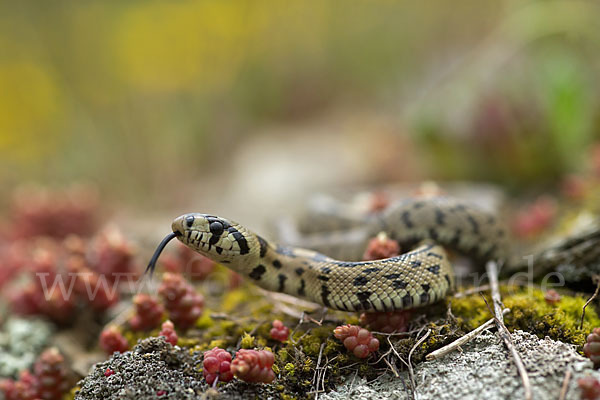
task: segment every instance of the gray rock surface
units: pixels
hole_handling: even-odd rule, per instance
[[[501,342],[494,333],[486,331],[463,347],[461,352],[453,352],[440,359],[420,364],[415,367],[415,378],[416,390],[413,398],[420,400],[431,399],[439,400],[450,399],[470,400],[481,399],[515,399],[524,398],[522,383],[511,357]],[[577,379],[590,374],[600,379],[600,372],[593,370],[591,362],[578,354],[573,346],[547,338],[543,339],[522,331],[515,331],[513,337],[515,345],[525,364],[532,386],[533,398],[541,400],[558,398],[567,369],[571,368],[572,372],[566,399],[580,399],[580,392],[577,386]],[[337,391],[318,397],[322,400],[346,400],[350,397],[364,399],[411,399],[410,381],[407,373],[401,372],[399,379],[387,374],[373,382],[367,383],[363,379],[350,377]]]
[[[109,360],[95,365],[91,373],[83,380],[79,382],[80,390],[75,394],[75,399],[97,400],[106,399],[154,399],[158,398],[171,399],[197,399],[206,388],[198,368],[201,360],[190,355],[188,351],[165,342],[163,338],[152,337],[140,341],[133,350],[123,353],[114,353]],[[111,369],[115,373],[109,376],[104,375],[107,369]]]
[[[319,400],[378,399],[404,399],[431,400],[523,399],[523,387],[515,366],[507,350],[494,333],[485,331],[462,348],[437,360],[422,363],[414,366],[416,389],[413,396],[408,372],[402,371],[397,379],[389,372],[368,383],[356,375],[350,375],[336,391],[318,396]],[[97,364],[89,375],[79,383],[82,389],[74,396],[77,400],[124,399],[156,399],[158,391],[165,391],[161,398],[190,399],[211,398],[209,387],[204,381],[199,371],[201,356],[168,344],[161,338],[150,338],[139,342],[133,351],[122,354],[116,353],[107,361]],[[526,366],[532,386],[533,398],[537,400],[557,399],[567,370],[572,371],[566,399],[579,399],[581,394],[576,380],[589,374],[600,380],[600,373],[594,370],[591,362],[577,353],[574,346],[548,339],[540,339],[526,332],[515,331],[513,335],[514,343]],[[279,397],[274,385],[255,385],[235,380],[217,389],[221,399],[266,399]],[[116,373],[107,377],[103,374],[108,367]]]
[[[224,399],[275,399],[280,397],[272,385],[267,385],[246,383],[236,379],[216,389],[211,389],[204,379],[200,370],[202,357],[200,352],[190,353],[188,349],[183,349],[165,342],[163,338],[152,337],[138,342],[132,351],[122,353],[114,353],[109,360],[96,364],[89,375],[78,383],[80,389],[75,396],[75,400],[99,400],[112,399],[116,400],[199,399],[215,398]],[[104,375],[108,367],[115,373],[109,376]]]

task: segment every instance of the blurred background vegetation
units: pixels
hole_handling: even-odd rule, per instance
[[[600,122],[600,3],[593,1],[477,1],[331,0],[277,1],[213,0],[133,1],[0,1],[0,181],[4,191],[22,182],[61,184],[73,181],[94,181],[106,198],[147,208],[179,205],[202,204],[202,195],[238,201],[240,196],[277,198],[276,193],[293,194],[333,185],[436,179],[493,181],[515,190],[551,184],[566,171],[577,170],[592,143],[598,139]]]

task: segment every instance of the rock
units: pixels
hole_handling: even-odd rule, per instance
[[[495,334],[486,331],[463,347],[463,351],[451,353],[437,360],[426,362],[415,366],[415,398],[420,400],[433,399],[437,400],[454,399],[468,400],[473,399],[508,399],[524,397],[522,383],[512,359],[502,343]],[[513,338],[515,345],[525,364],[532,385],[533,399],[557,399],[568,367],[573,371],[565,399],[579,399],[580,395],[576,380],[588,374],[600,379],[600,372],[593,370],[591,362],[576,352],[574,346],[546,338],[542,339],[523,331],[514,331]],[[407,372],[401,372],[398,379],[389,374],[368,384],[362,379],[347,378],[346,383],[333,392],[319,397],[324,400],[344,400],[350,397],[376,399],[410,399],[410,381]]]
[[[189,351],[172,345],[161,338],[152,337],[140,341],[133,350],[122,353],[114,353],[109,360],[95,365],[91,373],[78,384],[80,388],[75,395],[75,399],[85,400],[116,399],[155,399],[160,398],[195,399],[207,388],[199,368],[201,360],[200,356],[190,355]],[[115,373],[108,376],[104,374],[109,367]]]

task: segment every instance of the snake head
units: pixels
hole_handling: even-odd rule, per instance
[[[255,253],[258,246],[256,236],[240,225],[227,219],[211,215],[195,213],[188,213],[180,216],[173,221],[172,226],[173,232],[177,234],[177,238],[185,245],[207,257],[212,259],[217,262],[229,264],[234,260],[239,260],[243,258],[239,256],[249,255]]]

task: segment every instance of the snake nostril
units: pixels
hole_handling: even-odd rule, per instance
[[[192,227],[192,226],[194,222],[194,216],[187,216],[185,219],[187,227]]]

